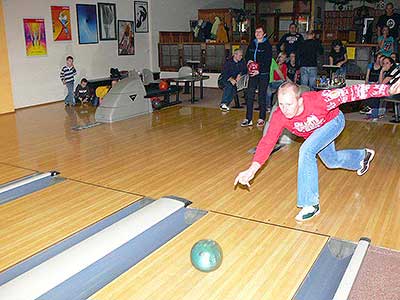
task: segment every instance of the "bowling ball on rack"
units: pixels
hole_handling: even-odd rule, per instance
[[[192,248],[190,256],[192,265],[198,270],[204,272],[210,272],[218,269],[222,262],[223,255],[222,250],[220,246],[216,241],[207,239],[208,240],[201,240],[195,243]]]
[[[157,110],[161,109],[163,105],[162,106],[162,102],[160,98],[156,97],[152,97],[151,100],[151,102],[153,109]]]
[[[169,86],[169,83],[167,81],[163,80],[159,83],[159,89],[162,91],[168,90]]]

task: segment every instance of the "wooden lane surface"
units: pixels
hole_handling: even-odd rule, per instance
[[[60,241],[86,227],[125,207],[141,197],[75,182],[65,181],[45,189],[12,201],[0,206],[0,272],[28,257]]]
[[[291,299],[312,265],[327,240],[327,237],[277,227],[225,216],[209,213],[182,233],[95,294],[90,299],[102,300],[161,299],[210,299],[281,299]],[[207,238],[216,240],[221,246],[223,250],[223,262],[219,269],[210,273],[203,273],[196,270],[190,263],[190,249],[197,240]]]
[[[252,156],[246,152],[256,144],[262,133],[256,128],[240,128],[239,123],[243,116],[243,112],[233,111],[225,114],[216,109],[185,107],[173,107],[152,114],[76,132],[70,130],[73,123],[81,118],[82,113],[63,110],[61,103],[19,111],[16,115],[18,138],[0,128],[1,135],[8,141],[1,146],[0,160],[26,167],[43,171],[54,169],[61,171],[62,175],[83,181],[158,198],[163,195],[173,194],[192,200],[197,207],[326,234],[349,240],[357,241],[360,236],[369,236],[376,245],[400,250],[400,178],[400,131],[398,126],[357,122],[349,122],[337,142],[337,149],[367,147],[375,149],[377,153],[369,172],[361,178],[353,172],[341,170],[328,170],[319,162],[320,182],[321,214],[312,221],[298,225],[293,218],[298,212],[296,205],[298,143],[294,144],[276,153],[256,178],[250,190],[233,189],[233,181],[238,172],[249,165]]]
[[[36,172],[32,171],[3,164],[0,163],[0,184],[4,184],[9,182],[32,174]]]

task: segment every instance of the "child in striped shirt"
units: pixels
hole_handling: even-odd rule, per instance
[[[60,76],[61,80],[66,87],[67,87],[68,93],[64,100],[65,104],[65,106],[69,106],[69,105],[73,106],[75,105],[74,92],[74,77],[77,73],[75,68],[73,64],[73,57],[69,55],[66,59],[66,66],[65,66],[61,69]]]

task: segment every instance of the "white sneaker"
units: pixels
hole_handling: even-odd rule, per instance
[[[220,105],[220,109],[223,111],[228,111],[231,109],[224,103]]]
[[[318,215],[320,212],[319,204],[312,206],[307,206],[303,207],[296,217],[295,216],[296,221],[300,221],[300,222],[309,220]]]
[[[253,126],[253,124],[252,120],[249,121],[248,119],[244,119],[240,124],[242,128],[243,127]]]

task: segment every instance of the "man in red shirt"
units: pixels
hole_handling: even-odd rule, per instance
[[[251,166],[236,177],[234,185],[240,184],[250,187],[250,182],[256,173],[269,157],[282,132],[285,128],[297,136],[303,137],[305,141],[300,148],[298,162],[298,183],[297,206],[302,208],[295,219],[299,221],[309,220],[320,213],[319,201],[317,155],[328,168],[340,168],[357,171],[359,176],[366,173],[375,154],[372,149],[357,149],[335,150],[335,140],[345,127],[345,119],[339,108],[339,104],[365,99],[389,96],[400,93],[400,79],[391,86],[383,84],[362,84],[335,90],[326,90],[318,92],[306,92],[300,95],[299,87],[290,81],[285,83],[278,89],[278,97],[279,107],[272,116],[267,133],[259,142]]]

